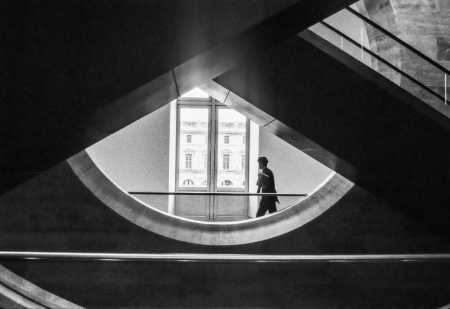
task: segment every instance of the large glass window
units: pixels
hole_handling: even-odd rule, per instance
[[[178,190],[225,191],[247,191],[247,177],[248,173],[246,169],[248,157],[247,133],[249,124],[245,116],[212,99],[206,100],[182,100],[178,102],[177,147],[178,156],[177,173],[177,186]]]

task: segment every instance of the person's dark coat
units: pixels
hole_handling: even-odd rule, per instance
[[[276,193],[275,183],[274,176],[272,172],[269,168],[265,167],[258,175],[257,185],[258,187],[258,192],[265,193]],[[276,202],[280,202],[279,201],[277,196],[262,196],[260,202],[259,208],[257,213],[257,217],[264,215],[268,210],[270,214],[271,213],[276,212]]]

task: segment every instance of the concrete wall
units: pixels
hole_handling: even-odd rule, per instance
[[[344,308],[348,309],[363,308],[406,308],[413,309],[436,308],[446,308],[450,287],[447,283],[450,270],[446,263],[276,263],[179,263],[109,262],[97,261],[93,262],[29,261],[8,261],[7,266],[17,272],[71,300],[88,308],[254,308]]]
[[[151,252],[218,253],[304,254],[349,253],[407,253],[450,252],[450,247],[447,234],[436,235],[420,220],[413,220],[402,212],[383,202],[356,186],[334,206],[317,218],[297,229],[278,237],[255,243],[244,245],[220,246],[210,246],[191,244],[164,237],[140,228],[116,213],[96,198],[81,182],[67,163],[61,163],[50,170],[24,184],[0,198],[0,216],[8,220],[0,220],[0,245],[2,250],[39,251],[117,252]]]
[[[247,245],[221,247],[194,245],[163,237],[139,228],[118,215],[95,198],[77,178],[67,163],[62,163],[10,192],[0,197],[0,216],[8,220],[0,220],[0,245],[3,250],[93,252],[235,253],[286,254],[400,253],[450,252],[450,246],[447,235],[439,236],[433,233],[420,221],[414,221],[356,186],[331,209],[316,219],[296,230],[273,239]],[[441,297],[449,289],[442,283],[449,272],[441,265],[431,269],[422,264],[409,264],[416,265],[415,271],[402,265],[340,263],[314,264],[280,264],[276,265],[268,263],[249,264],[183,264],[92,262],[14,261],[5,261],[5,265],[21,276],[54,293],[88,307],[123,305],[143,306],[169,304],[180,306],[188,303],[204,307],[207,299],[226,300],[231,302],[240,292],[251,306],[261,306],[259,299],[251,295],[263,295],[270,304],[278,304],[281,298],[288,308],[301,295],[316,295],[317,291],[323,291],[322,299],[329,299],[331,291],[340,295],[341,288],[353,284],[348,295],[365,295],[357,307],[364,307],[365,298],[386,300],[386,287],[400,288],[399,295],[424,295],[422,289],[417,289],[417,279],[431,292],[438,294],[426,298],[442,301]],[[392,292],[390,299],[398,305],[398,294]],[[312,284],[314,292],[305,291],[304,287]],[[279,294],[267,293],[268,286]],[[280,265],[286,265],[279,271],[275,270]],[[361,282],[370,285],[363,289]],[[155,290],[165,293],[148,293]],[[344,303],[348,304],[349,298],[345,297]],[[409,287],[415,290],[403,290]]]
[[[2,47],[2,73],[0,77],[2,85],[0,120],[6,129],[1,130],[0,188],[2,192],[80,151],[175,98],[177,91],[170,71],[176,67],[190,78],[177,76],[179,90],[206,82],[233,64],[261,29],[261,21],[275,14],[284,21],[290,20],[291,31],[279,31],[271,37],[259,36],[268,46],[296,31],[306,28],[308,24],[346,4],[349,0],[317,5],[314,1],[297,5],[298,14],[294,14],[294,18],[285,18],[280,11],[293,4],[294,0],[240,1],[159,1],[155,0],[105,1],[92,2],[78,1],[63,2],[55,0],[47,1],[45,6],[25,0],[17,1],[1,1],[0,19],[1,29],[5,29]],[[253,33],[237,45],[228,40],[236,37],[253,25]],[[210,56],[208,61],[197,61],[187,66],[189,58]],[[226,44],[227,55],[218,50],[210,51],[221,42]],[[306,18],[298,18],[306,6],[311,6],[315,14],[305,13]],[[133,91],[133,95],[124,98],[126,102],[110,104]]]
[[[390,201],[393,206],[408,212],[429,223],[432,229],[444,229],[449,213],[445,205],[449,202],[448,185],[449,147],[443,142],[449,139],[447,125],[439,112],[431,112],[427,105],[385,79],[381,79],[363,64],[342,52],[330,44],[311,35],[314,40],[306,42],[307,37],[289,40],[270,50],[265,55],[215,79],[218,84],[276,119],[269,126],[281,136],[289,136],[289,130],[283,129],[283,125],[302,134],[304,142],[296,146],[335,170],[342,175],[376,195]],[[430,211],[424,211],[424,205],[429,205]]]
[[[170,123],[170,105],[165,105],[156,111],[144,117],[121,130],[88,148],[87,151],[92,158],[108,177],[120,187],[127,191],[167,191],[169,179],[169,145],[170,131],[169,127]],[[150,204],[155,207],[167,212],[167,197],[163,196],[148,196],[140,195],[139,199]]]
[[[444,66],[450,69],[450,53],[444,53],[450,43],[450,3],[446,0],[365,0],[360,2],[360,6],[364,5],[370,16],[384,27],[396,34],[403,40],[410,44],[431,58],[439,62]]]

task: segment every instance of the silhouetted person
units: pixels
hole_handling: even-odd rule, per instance
[[[267,168],[268,160],[266,157],[258,157],[259,168],[262,169],[258,175],[257,186],[258,186],[257,193],[276,193],[275,183],[273,174],[271,170]],[[274,195],[274,196],[261,196],[259,207],[256,216],[257,217],[263,216],[266,212],[273,213],[277,211],[276,206],[276,202],[279,202],[278,197]]]

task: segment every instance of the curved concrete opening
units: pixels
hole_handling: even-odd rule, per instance
[[[251,243],[266,240],[284,234],[300,227],[321,215],[339,200],[353,187],[353,183],[336,173],[332,173],[320,187],[306,198],[297,204],[270,215],[261,218],[230,222],[205,222],[192,220],[169,214],[144,204],[124,191],[108,178],[92,160],[87,152],[83,151],[67,160],[70,166],[81,181],[97,198],[114,211],[131,222],[147,230],[166,237],[190,243],[206,245],[235,245]]]
[[[205,221],[239,221],[256,217],[259,205],[257,196],[244,196],[257,193],[258,167],[257,158],[263,156],[269,159],[269,167],[274,173],[279,202],[276,206],[278,211],[298,203],[304,193],[309,194],[317,189],[334,171],[315,160],[296,145],[274,133],[264,125],[272,120],[262,121],[253,114],[249,115],[222,103],[221,98],[217,98],[204,91],[201,99],[199,94],[192,96],[182,95],[179,100],[171,102],[85,150],[93,161],[113,182],[143,203],[168,213],[194,220]],[[185,193],[201,194],[201,192],[214,192],[215,196],[195,195],[186,195]],[[222,192],[229,192],[235,195],[224,196]],[[166,192],[176,192],[167,196]]]

